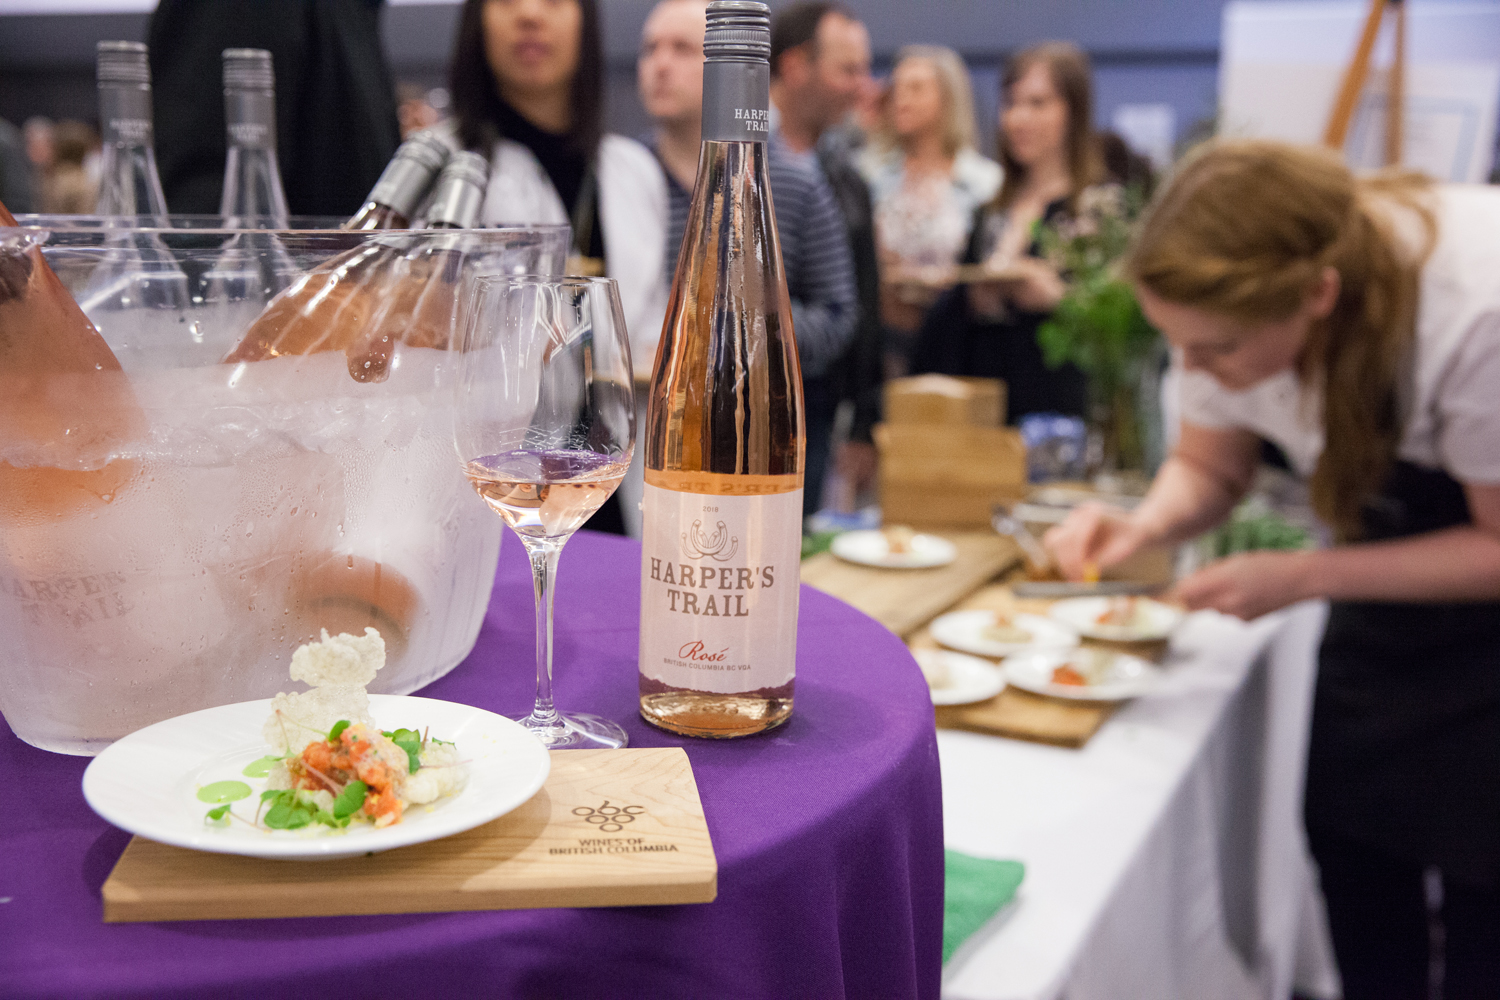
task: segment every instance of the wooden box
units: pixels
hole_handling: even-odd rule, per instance
[[[1004,423],[1005,403],[1005,386],[1002,380],[929,374],[888,381],[884,389],[884,421],[889,424],[903,424],[968,425],[982,427],[999,427]]]
[[[993,506],[1000,502],[1012,502],[1024,496],[1027,489],[1025,447],[1019,432],[1011,428],[932,424],[886,424],[876,426],[874,434],[880,460],[880,494],[883,522],[889,525],[902,524],[920,528],[988,528]]]

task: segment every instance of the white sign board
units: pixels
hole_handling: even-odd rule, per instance
[[[1297,0],[1233,0],[1224,8],[1220,71],[1220,135],[1257,136],[1303,143],[1320,142],[1345,70],[1352,58],[1369,8],[1362,0],[1329,2]],[[1497,114],[1500,110],[1500,2],[1408,2],[1403,164],[1445,180],[1479,182],[1488,179],[1494,153]],[[1351,127],[1344,151],[1352,167],[1373,168],[1383,164],[1387,69],[1392,61],[1394,21],[1388,14]]]

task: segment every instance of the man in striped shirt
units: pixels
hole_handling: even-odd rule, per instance
[[[796,155],[774,131],[768,146],[768,169],[808,407],[804,515],[816,512],[821,505],[823,482],[828,469],[837,392],[832,372],[853,338],[858,314],[855,278],[847,234],[835,198],[816,162]],[[656,132],[644,141],[657,153],[667,178],[670,212],[667,245],[667,273],[674,273],[700,156],[703,40],[707,4],[701,0],[662,0],[645,22],[638,71],[642,102],[657,124]]]

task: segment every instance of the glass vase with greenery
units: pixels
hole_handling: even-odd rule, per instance
[[[1154,375],[1163,349],[1158,334],[1145,318],[1129,283],[1121,278],[1118,265],[1130,245],[1131,222],[1141,199],[1117,188],[1097,188],[1086,191],[1074,218],[1045,228],[1038,235],[1045,256],[1069,282],[1067,292],[1036,335],[1045,361],[1052,369],[1071,362],[1084,372],[1088,380],[1091,422],[1102,446],[1100,472],[1134,472],[1147,470],[1147,437],[1142,386]]]

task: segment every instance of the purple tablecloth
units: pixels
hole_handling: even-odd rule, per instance
[[[563,553],[556,608],[557,698],[562,709],[598,712],[625,724],[632,746],[684,746],[691,759],[720,865],[718,899],[708,905],[105,925],[99,889],[129,839],[90,812],[79,787],[87,759],[44,753],[0,731],[0,995],[4,997],[346,996],[647,997],[938,997],[943,888],[941,799],[933,718],[921,676],[900,641],[858,611],[813,589],[803,588],[795,715],[773,734],[728,742],[677,739],[645,725],[637,714],[636,665],[639,547],[625,540],[581,532]],[[530,580],[519,543],[506,539],[489,614],[471,657],[421,693],[515,715],[529,707],[534,685]]]

